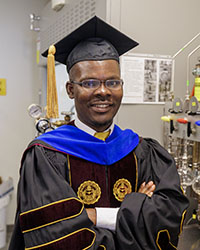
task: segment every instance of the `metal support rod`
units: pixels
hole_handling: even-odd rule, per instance
[[[174,59],[187,47],[195,40],[200,36],[200,33],[199,33],[195,36],[186,44],[177,52],[172,56],[172,59]],[[175,60],[173,60],[172,63],[172,91],[174,91],[174,79],[175,75],[174,77],[175,71]],[[187,84],[186,99],[189,94],[189,83],[187,78]]]
[[[173,59],[178,55],[187,47],[197,38],[198,38],[199,35],[200,37],[200,33],[199,33],[191,39],[188,43],[183,46],[183,48],[182,48],[176,53],[172,56]]]

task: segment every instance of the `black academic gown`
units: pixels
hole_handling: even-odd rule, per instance
[[[136,173],[136,186],[131,193],[126,195],[124,199],[120,204],[115,231],[96,227],[89,219],[83,205],[77,195],[77,193],[70,184],[69,162],[66,154],[54,150],[50,145],[40,142],[40,145],[35,145],[26,150],[25,154],[22,160],[18,190],[18,205],[15,226],[10,245],[9,250],[39,249],[44,250],[69,250],[91,249],[128,250],[151,250],[158,249],[167,250],[176,249],[178,242],[178,238],[181,232],[184,216],[188,205],[188,201],[181,189],[179,179],[174,161],[164,148],[159,145],[155,140],[149,139],[141,139],[139,144],[133,151],[135,158],[135,164],[132,171]],[[151,198],[144,194],[137,192],[141,184],[152,180],[156,186],[156,190]]]

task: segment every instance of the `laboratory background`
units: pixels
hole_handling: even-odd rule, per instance
[[[190,201],[190,205],[185,221],[183,233],[180,237],[179,250],[200,249],[200,37],[199,18],[200,0],[192,0],[87,0],[0,0],[0,7],[0,249],[6,250],[13,227],[17,202],[17,185],[19,178],[20,161],[24,151],[30,141],[38,135],[62,125],[73,119],[75,111],[73,101],[68,99],[65,89],[65,84],[68,78],[65,66],[56,63],[56,74],[59,110],[59,118],[47,120],[45,116],[46,98],[46,73],[47,69],[46,60],[41,55],[49,46],[60,40],[94,15],[109,23],[139,43],[139,46],[121,57],[121,72],[124,83],[124,96],[120,110],[115,118],[115,122],[123,129],[130,128],[137,132],[140,136],[154,138],[162,144],[175,159],[183,189]]]

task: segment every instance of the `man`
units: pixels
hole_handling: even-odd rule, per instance
[[[15,228],[9,250],[33,249],[50,250],[68,249],[72,250],[89,249],[130,250],[176,249],[178,242],[178,236],[181,232],[185,212],[189,202],[182,192],[174,160],[155,140],[139,138],[132,130],[122,130],[117,126],[113,124],[113,119],[120,106],[123,93],[123,81],[120,77],[119,56],[137,44],[96,17],[94,17],[56,45],[57,53],[56,60],[67,64],[70,79],[66,86],[69,97],[74,99],[77,115],[74,121],[55,130],[39,137],[30,144],[23,157],[18,192],[18,205]]]

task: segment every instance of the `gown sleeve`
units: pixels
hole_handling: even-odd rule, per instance
[[[79,250],[84,249],[99,250],[108,249],[115,250],[114,232],[104,229],[95,227],[88,217],[83,205],[77,197],[75,193],[67,181],[65,175],[67,166],[66,159],[64,159],[65,164],[59,163],[60,158],[53,160],[57,162],[56,166],[47,155],[48,150],[40,146],[34,146],[27,150],[23,159],[20,174],[20,180],[18,186],[18,205],[15,226],[10,245],[9,250],[56,250]],[[55,153],[52,157],[56,157]]]
[[[170,250],[177,249],[178,237],[181,232],[184,215],[188,206],[188,200],[180,187],[180,183],[174,160],[163,147],[160,146],[155,140],[149,139],[143,139],[136,149],[135,154],[137,159],[138,171],[138,189],[142,182],[146,182],[152,180],[156,186],[156,190],[151,198],[144,194],[135,192],[127,195],[122,203],[118,213],[116,229],[117,243],[118,249],[150,250],[156,249],[163,250]]]

